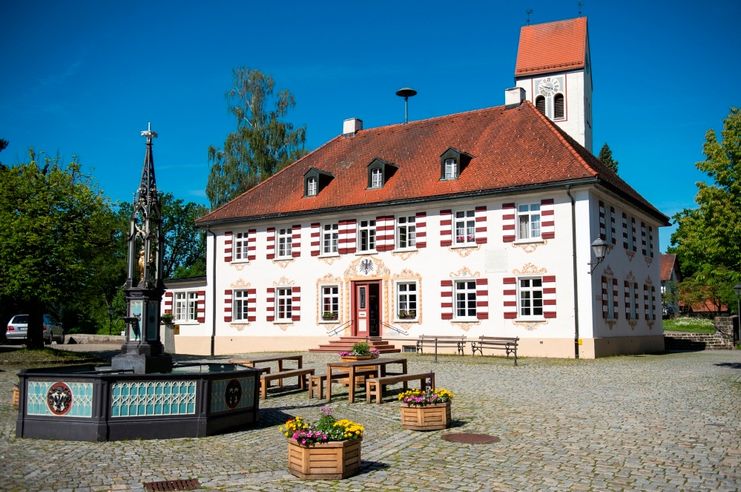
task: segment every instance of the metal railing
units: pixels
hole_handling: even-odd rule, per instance
[[[327,336],[332,337],[344,331],[353,321],[352,319],[349,320],[335,327],[331,328],[327,331]]]
[[[389,329],[400,335],[407,336],[409,335],[408,331],[407,331],[403,329],[389,324],[384,322],[382,324],[384,327]]]

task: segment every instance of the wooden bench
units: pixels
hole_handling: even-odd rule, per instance
[[[268,387],[271,381],[278,380],[281,385],[284,378],[298,377],[299,386],[302,390],[307,388],[306,377],[314,374],[315,369],[311,368],[302,368],[300,369],[294,369],[280,372],[264,374],[260,375],[260,389],[261,399],[266,399]]]
[[[326,375],[311,375],[309,380],[308,395],[309,399],[316,397],[321,399],[326,398]],[[356,380],[361,379],[363,387],[369,377],[377,377],[378,373],[376,369],[369,369],[367,370],[356,370],[355,373]],[[332,377],[332,381],[337,382],[348,382],[349,373],[337,373],[333,372]]]
[[[408,386],[407,381],[420,381],[420,389],[425,389],[428,385],[431,389],[435,387],[435,376],[434,372],[425,373],[394,375],[368,379],[366,382],[366,402],[370,402],[374,396],[377,404],[382,403],[383,391],[385,386],[398,383],[403,383],[403,388],[406,392]]]
[[[478,351],[483,357],[483,348],[490,348],[496,350],[504,350],[508,358],[510,354],[514,354],[514,365],[517,366],[517,349],[519,338],[479,336],[478,340],[471,341],[472,355],[474,355]]]
[[[435,348],[440,347],[456,347],[458,355],[463,355],[466,341],[465,335],[459,336],[447,336],[425,335],[421,335],[416,342],[416,349],[417,353],[424,353],[422,349],[426,346]]]

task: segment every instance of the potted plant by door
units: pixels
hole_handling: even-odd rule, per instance
[[[448,390],[443,388],[433,389],[429,387],[423,389],[412,389],[399,394],[398,398],[401,402],[401,420],[403,429],[424,431],[445,429],[449,426],[451,419],[451,404],[454,394]]]
[[[372,349],[367,342],[357,342],[352,347],[351,351],[346,351],[338,353],[343,361],[352,361],[373,359],[379,357],[380,353],[377,349]]]
[[[279,430],[288,438],[288,469],[291,474],[303,479],[320,479],[333,480],[347,478],[357,473],[360,465],[361,457],[361,446],[364,429],[362,425],[346,419],[335,419],[329,406],[321,409],[323,416],[316,422],[311,422],[300,417],[296,417],[286,422]]]

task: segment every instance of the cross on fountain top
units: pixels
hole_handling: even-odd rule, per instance
[[[148,122],[148,126],[146,130],[141,131],[141,136],[142,136],[146,137],[147,141],[147,143],[151,143],[152,139],[152,138],[156,138],[158,136],[156,132],[152,130],[151,129],[151,122]]]

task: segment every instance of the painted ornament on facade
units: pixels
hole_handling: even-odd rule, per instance
[[[66,415],[72,407],[73,401],[73,395],[71,389],[63,382],[57,382],[51,386],[47,393],[47,405],[52,414],[59,416]]]
[[[374,262],[370,259],[366,258],[361,261],[358,267],[358,272],[364,275],[368,275],[374,271],[375,267]]]
[[[230,409],[236,408],[239,403],[241,399],[242,394],[242,390],[241,385],[238,380],[232,379],[227,385],[225,389],[224,395],[225,401],[226,406]]]

